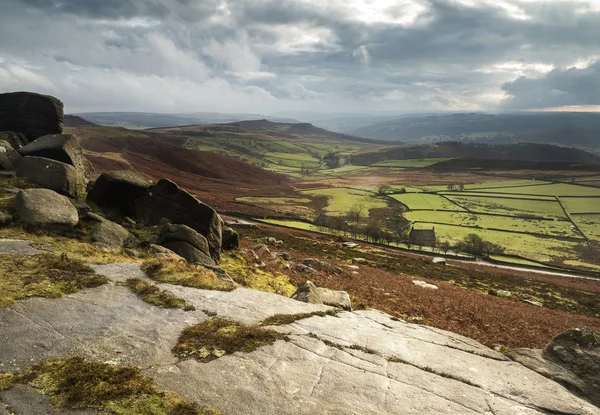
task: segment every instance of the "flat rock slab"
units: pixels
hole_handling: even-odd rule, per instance
[[[97,274],[102,275],[115,282],[125,282],[127,279],[136,278],[146,281],[146,282],[153,283],[151,279],[147,277],[145,273],[141,269],[139,264],[128,262],[118,262],[120,263],[102,264],[104,265],[88,264]]]
[[[46,253],[46,251],[40,250],[32,247],[30,241],[10,239],[0,239],[0,253],[5,254],[33,255]]]
[[[17,385],[9,390],[0,393],[0,415],[10,415],[12,414],[21,415],[96,415],[100,413],[95,410],[68,410],[56,411],[53,407],[50,398],[37,392],[34,388],[24,385]],[[3,412],[2,405],[9,408],[11,412],[5,409],[6,412]]]
[[[516,363],[470,339],[434,328],[406,323],[374,310],[340,313],[336,316],[313,317],[273,328],[289,335],[287,339],[249,353],[234,353],[208,363],[200,363],[194,360],[178,361],[170,353],[182,329],[209,318],[202,310],[248,324],[254,324],[273,314],[295,314],[327,309],[323,306],[308,304],[273,294],[239,288],[231,292],[207,291],[165,284],[158,285],[185,299],[198,309],[192,312],[163,309],[142,302],[124,286],[108,284],[58,299],[31,298],[0,311],[0,331],[3,335],[0,350],[0,371],[21,371],[38,362],[77,355],[98,361],[142,366],[162,389],[176,391],[187,399],[219,409],[226,415],[347,414],[463,414],[502,415],[567,414],[598,415],[599,409],[572,395],[560,385]],[[139,265],[122,263],[94,267],[115,281],[139,275]]]

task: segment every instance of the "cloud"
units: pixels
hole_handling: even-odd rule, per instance
[[[504,102],[504,106],[508,109],[538,109],[552,107],[558,107],[578,105],[600,105],[600,59],[583,68],[555,69],[543,76],[535,78],[527,77],[520,77],[513,81],[508,82],[502,85],[502,89],[509,96]]]
[[[360,47],[353,51],[352,55],[356,58],[362,63],[368,66],[371,62],[371,56],[366,46],[365,45],[361,45]]]
[[[327,2],[312,0],[13,0],[0,3],[0,92],[19,89],[51,93],[64,100],[68,111],[116,110],[231,111],[263,112],[292,110],[331,111],[372,111],[483,110],[541,108],[560,105],[588,105],[597,104],[598,61],[600,50],[600,0],[332,0]]]

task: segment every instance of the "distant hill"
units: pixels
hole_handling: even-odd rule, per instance
[[[476,158],[485,159],[516,160],[532,162],[552,162],[569,163],[600,164],[600,156],[578,149],[561,147],[547,144],[524,143],[505,145],[495,145],[479,143],[468,143],[446,142],[437,144],[387,147],[380,149],[358,153],[352,156],[352,163],[356,165],[367,165],[378,162],[388,160],[418,159],[425,158]]]
[[[430,114],[405,116],[392,118],[386,117],[382,120],[370,124],[344,131],[350,134],[380,140],[399,141],[409,144],[424,144],[445,141],[472,141],[502,144],[525,142],[547,143],[596,149],[600,149],[600,113],[550,113],[490,114],[473,113],[461,114]]]
[[[95,124],[75,115],[64,115],[64,127],[72,127],[91,126],[97,125]]]
[[[233,114],[211,113],[187,113],[175,114],[132,112],[91,112],[74,114],[95,124],[107,126],[124,127],[134,129],[157,128],[205,124],[224,123],[265,118],[273,121],[284,122],[299,122],[295,120],[288,118],[268,117],[260,114]]]
[[[293,123],[275,122],[264,119],[259,120],[249,120],[222,124],[196,125],[155,129],[149,129],[144,132],[149,134],[178,135],[209,137],[218,133],[229,132],[239,134],[247,133],[252,134],[259,134],[281,138],[300,139],[315,139],[319,138],[336,141],[353,142],[376,144],[378,140],[367,139],[360,137],[329,131],[315,126],[309,123]]]
[[[140,132],[127,129],[101,126],[66,127],[64,132],[74,134],[79,137],[86,156],[93,162],[97,173],[110,170],[135,168],[157,179],[164,177],[170,178],[182,186],[212,203],[219,208],[227,209],[226,202],[231,199],[232,188],[238,196],[251,191],[277,195],[279,191],[289,189],[288,178],[277,173],[265,170],[240,160],[218,154],[187,149],[158,140]]]
[[[559,172],[560,171],[600,171],[600,164],[568,163],[570,162],[540,162],[521,160],[491,159],[473,158],[456,158],[435,164],[425,168],[426,170],[430,170],[438,172],[458,172],[479,171],[484,170],[488,171],[499,170],[543,170]]]

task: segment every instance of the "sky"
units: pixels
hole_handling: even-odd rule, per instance
[[[65,102],[65,112],[107,111],[184,112],[238,112],[270,114],[297,111],[332,113],[429,112],[445,111],[600,110],[600,0],[187,0],[0,0],[0,92],[25,90],[53,95]]]

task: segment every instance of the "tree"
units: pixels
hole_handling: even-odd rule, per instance
[[[439,248],[445,253],[443,254],[447,254],[447,253],[451,248],[451,246],[449,242],[448,241],[444,241],[439,244]]]
[[[348,212],[348,220],[352,222],[359,222],[361,217],[363,216],[365,209],[364,204],[361,202],[355,202],[351,207],[349,211]]]
[[[449,184],[447,187],[447,189],[451,191],[455,190],[455,187],[457,187],[453,184]]]
[[[391,218],[389,226],[393,233],[397,236],[398,240],[402,241],[407,239],[410,230],[411,222],[405,218],[401,215],[396,215]]]
[[[464,192],[465,187],[464,183],[461,182],[458,186],[458,190],[462,192],[463,190]]]
[[[456,246],[456,250],[464,252],[477,257],[489,258],[490,255],[495,254],[499,254],[504,252],[504,248],[497,244],[487,241],[486,241],[476,234],[469,234],[460,242]]]
[[[387,194],[391,189],[392,188],[388,185],[381,185],[380,187],[379,185],[378,192],[377,190],[378,195],[382,196]]]

